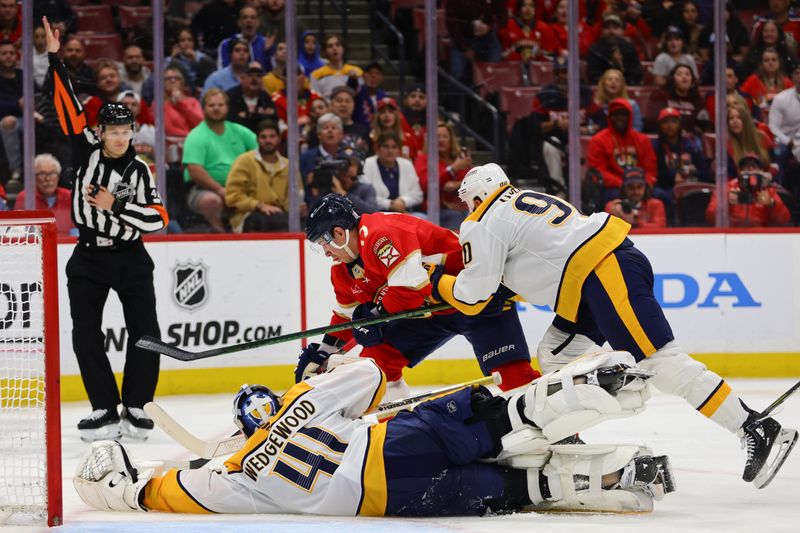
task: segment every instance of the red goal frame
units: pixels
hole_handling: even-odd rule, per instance
[[[0,211],[0,225],[7,226],[38,225],[42,228],[42,266],[43,270],[42,289],[44,318],[43,333],[45,340],[45,436],[46,440],[47,520],[48,527],[63,525],[61,429],[60,410],[60,367],[59,334],[57,232],[55,216],[50,211],[37,210],[33,211]]]

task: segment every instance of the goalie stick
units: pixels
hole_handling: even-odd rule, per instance
[[[352,328],[371,325],[398,319],[419,317],[429,313],[451,309],[453,308],[448,304],[439,304],[375,317],[368,317],[363,319],[301,331],[276,337],[247,342],[198,352],[191,352],[166,343],[161,340],[151,336],[143,336],[136,342],[136,346],[143,349],[162,354],[183,361],[191,361],[243,351],[251,349],[340,331]]]
[[[149,401],[144,407],[145,411],[158,427],[179,444],[201,458],[194,460],[197,467],[204,465],[199,461],[208,460],[223,455],[235,453],[243,446],[247,439],[242,433],[221,439],[204,440],[190,432],[157,404]],[[468,386],[479,385],[500,384],[500,375],[496,373],[493,375],[438,389],[399,400],[384,403],[365,415],[374,415],[381,419],[387,418],[419,402],[444,394],[453,392]]]

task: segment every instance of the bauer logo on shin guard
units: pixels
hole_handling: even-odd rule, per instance
[[[188,262],[186,263],[177,263],[173,268],[173,296],[178,306],[191,310],[196,309],[205,304],[208,299],[209,290],[208,286],[207,267],[201,262]]]

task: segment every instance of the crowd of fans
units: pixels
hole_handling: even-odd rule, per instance
[[[123,38],[120,57],[86,56],[86,33],[68,0],[35,2],[34,62],[37,206],[69,209],[69,199],[52,179],[56,171],[63,186],[69,187],[71,162],[69,143],[59,132],[57,115],[48,96],[47,57],[40,20],[44,14],[62,32],[62,56],[91,127],[103,102],[122,102],[133,111],[138,126],[133,146],[144,159],[155,160],[154,76],[163,76],[170,208],[174,231],[283,231],[288,229],[287,95],[286,76],[297,76],[301,174],[297,189],[302,213],[318,197],[332,191],[348,195],[362,212],[391,211],[426,215],[428,179],[439,179],[441,225],[456,229],[467,214],[457,195],[458,184],[473,164],[471,153],[461,145],[452,123],[442,120],[437,125],[438,169],[428,169],[425,84],[412,82],[396,98],[386,93],[382,63],[358,65],[348,62],[348,41],[328,28],[321,34],[298,23],[298,71],[288,73],[284,23],[285,0],[208,0],[189,14],[183,2],[169,2],[165,32],[167,66],[163,73],[152,72],[151,18],[136,26],[120,27],[118,2],[107,3]],[[605,209],[641,228],[713,223],[717,195],[714,187],[715,97],[713,90],[713,2],[709,0],[582,0],[579,5],[580,113],[584,211]],[[730,1],[725,8],[728,56],[726,75],[728,154],[728,197],[732,225],[791,225],[800,188],[800,75],[800,11],[796,17],[790,0]],[[544,187],[548,192],[567,198],[568,191],[567,0],[439,0],[446,24],[447,66],[451,75],[470,86],[475,83],[474,71],[489,62],[518,65],[523,85],[536,87],[528,113],[509,128],[507,167],[512,178]],[[21,175],[22,73],[19,69],[22,9],[16,0],[0,0],[0,209],[23,206],[18,191]],[[375,2],[401,22],[409,3]]]

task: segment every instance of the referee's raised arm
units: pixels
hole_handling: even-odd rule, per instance
[[[46,35],[47,48],[50,67],[50,73],[53,83],[53,94],[54,104],[62,130],[65,135],[72,136],[82,134],[87,125],[85,114],[81,105],[74,94],[68,74],[58,54],[60,47],[60,31],[52,29],[46,17],[43,17],[43,23]]]

